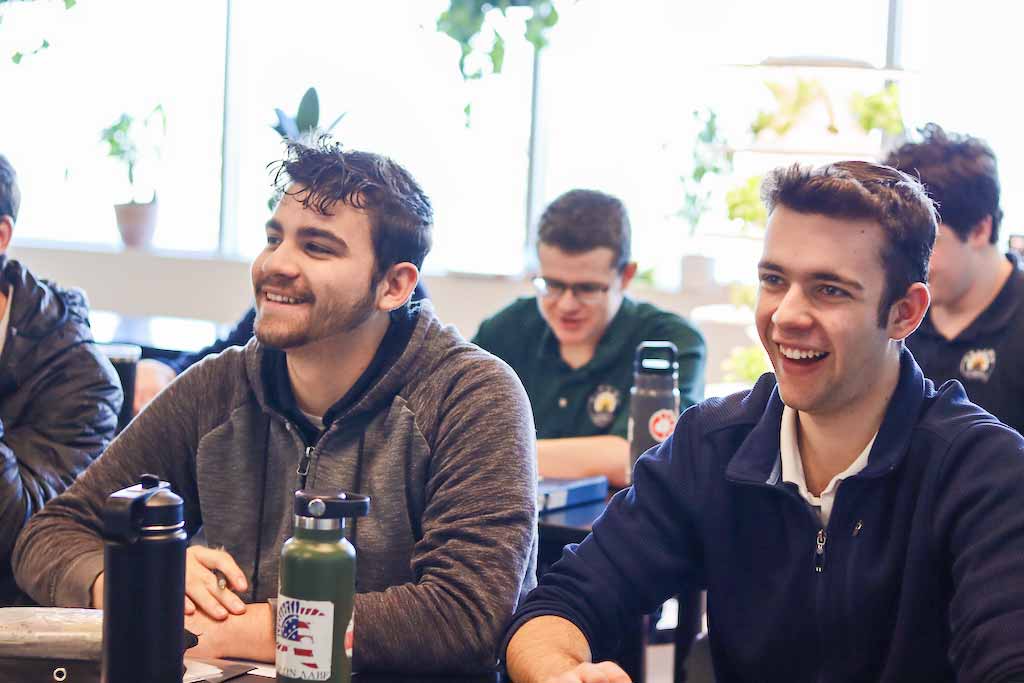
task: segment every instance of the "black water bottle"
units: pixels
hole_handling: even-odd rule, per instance
[[[680,393],[678,387],[678,349],[673,343],[666,341],[645,341],[636,348],[634,367],[634,383],[630,393],[630,416],[628,426],[628,438],[630,446],[630,472],[644,452],[668,438],[674,429],[680,406]]]
[[[150,474],[143,474],[139,484],[110,494],[103,511],[105,545],[104,562],[103,633],[101,683],[181,683],[183,672],[183,657],[186,535],[184,528],[182,499],[171,491],[169,484]]]

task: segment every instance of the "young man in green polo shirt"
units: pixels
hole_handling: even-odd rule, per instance
[[[679,350],[679,383],[682,409],[702,399],[705,347],[701,334],[681,317],[624,295],[638,268],[630,259],[630,223],[624,206],[619,199],[600,192],[576,189],[559,196],[543,213],[538,230],[539,277],[534,280],[538,296],[521,298],[482,323],[473,341],[510,364],[520,378],[531,401],[536,426],[539,471],[542,476],[559,477],[607,476],[611,486],[622,487],[630,483],[628,440],[629,393],[633,378],[632,362],[637,345],[644,341],[665,340],[673,342]]]

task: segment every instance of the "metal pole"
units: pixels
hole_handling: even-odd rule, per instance
[[[524,262],[528,271],[534,264],[536,241],[534,228],[536,216],[539,212],[536,205],[540,200],[540,193],[543,187],[542,171],[544,167],[539,158],[541,145],[539,120],[540,78],[540,50],[535,47],[533,55],[533,68],[531,86],[530,130],[528,149],[528,159],[525,222],[525,238],[524,242],[525,256]]]
[[[229,176],[233,175],[234,161],[229,161],[229,154],[235,153],[235,146],[229,139],[231,127],[229,127],[231,55],[232,0],[226,0],[225,43],[222,119],[222,142],[221,157],[219,226],[217,248],[217,254],[223,256],[237,251],[237,238],[234,231],[229,231],[229,226],[235,222],[234,204],[230,200],[229,193],[234,194],[234,182]]]

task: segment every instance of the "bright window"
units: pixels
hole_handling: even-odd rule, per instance
[[[231,132],[240,141],[233,166],[237,179],[235,194],[227,200],[234,209],[238,251],[250,256],[263,247],[269,192],[267,164],[282,155],[281,140],[271,128],[276,107],[294,116],[303,92],[312,85],[318,90],[322,125],[329,125],[340,113],[347,113],[333,133],[346,147],[387,154],[411,172],[431,198],[435,209],[434,247],[425,265],[430,270],[516,273],[522,269],[530,112],[531,52],[524,40],[508,41],[504,72],[498,77],[464,84],[457,68],[459,49],[456,43],[435,30],[435,20],[447,3],[405,0],[386,2],[291,2],[287,12],[269,12],[259,3],[237,2],[232,5],[232,76],[229,107]],[[470,127],[466,128],[463,108],[471,102]]]
[[[224,0],[183,0],[157,3],[132,0],[107,0],[81,3],[66,11],[61,1],[0,4],[0,79],[2,150],[18,171],[23,194],[16,238],[105,245],[119,244],[112,205],[130,199],[125,169],[107,157],[99,134],[124,112],[142,117],[160,103],[167,114],[167,130],[158,163],[140,166],[140,181],[157,189],[160,214],[154,240],[156,248],[212,252],[217,248],[220,199],[220,158],[222,119],[225,4]],[[45,38],[52,46],[13,64],[10,56],[16,51],[32,52]]]

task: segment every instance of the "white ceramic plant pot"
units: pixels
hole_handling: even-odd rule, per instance
[[[117,224],[123,243],[130,248],[143,248],[149,246],[152,240],[157,220],[157,202],[155,198],[147,203],[137,203],[119,204],[114,206]]]

